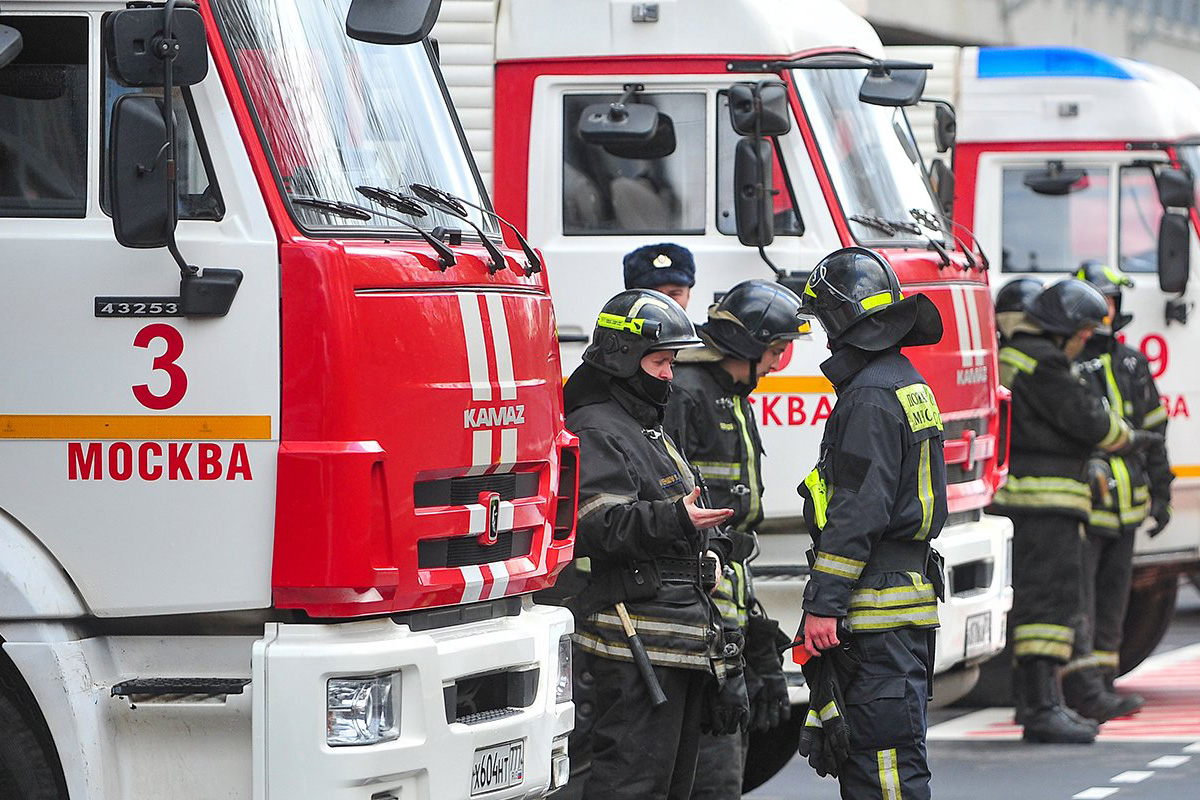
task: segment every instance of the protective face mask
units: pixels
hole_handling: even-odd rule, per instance
[[[672,386],[671,381],[662,380],[650,375],[640,368],[630,381],[636,394],[657,406],[664,407],[668,400]]]

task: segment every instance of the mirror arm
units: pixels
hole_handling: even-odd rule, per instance
[[[178,197],[176,167],[174,149],[175,130],[173,111],[173,62],[179,51],[179,43],[172,33],[173,16],[178,0],[165,0],[164,9],[163,38],[153,44],[157,56],[163,63],[163,118],[167,137],[163,148],[151,169],[156,168],[160,159],[165,159],[167,175],[169,202],[167,232],[167,249],[179,267],[182,279],[198,274],[198,268],[188,264],[178,247],[175,235],[178,218]]]
[[[774,264],[767,254],[764,247],[760,245],[758,248],[758,252],[761,258],[774,273],[777,281],[781,281],[788,276],[788,272]]]

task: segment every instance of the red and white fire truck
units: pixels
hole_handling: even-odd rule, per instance
[[[925,93],[955,104],[954,218],[976,232],[983,247],[998,263],[993,288],[1021,274],[1051,282],[1075,271],[1085,258],[1119,266],[1136,284],[1125,293],[1122,311],[1134,315],[1123,336],[1148,357],[1169,418],[1168,447],[1176,476],[1173,486],[1174,519],[1165,531],[1151,540],[1143,527],[1136,542],[1134,583],[1120,663],[1130,670],[1155,648],[1172,618],[1179,573],[1200,571],[1200,420],[1200,373],[1188,367],[1188,355],[1199,343],[1193,309],[1198,290],[1188,280],[1189,265],[1200,263],[1200,224],[1195,201],[1195,178],[1200,177],[1200,88],[1183,77],[1156,66],[1079,49],[1055,47],[1007,48],[897,47],[892,53],[936,64]],[[953,141],[946,133],[948,118],[943,111],[943,147]]]
[[[902,107],[905,86],[919,96],[922,72],[883,62],[880,41],[867,22],[839,3],[772,0],[695,0],[641,3],[598,0],[563,5],[552,0],[447,0],[435,31],[444,72],[482,171],[492,178],[497,208],[540,243],[556,265],[553,291],[565,364],[577,363],[601,302],[622,288],[621,256],[639,245],[672,240],[691,248],[698,264],[693,316],[702,317],[706,302],[741,279],[773,275],[755,248],[755,226],[774,224],[774,237],[762,252],[784,271],[807,270],[832,249],[858,243],[874,248],[891,261],[907,290],[925,292],[940,308],[947,329],[942,344],[914,351],[915,360],[936,391],[945,422],[951,518],[937,545],[948,562],[949,582],[937,655],[941,700],[961,695],[975,678],[977,664],[1000,651],[1011,594],[1008,578],[1010,523],[981,513],[1004,475],[1006,421],[998,391],[995,337],[986,266],[977,253],[957,242],[932,195]],[[811,340],[797,343],[780,373],[763,378],[753,398],[765,447],[765,522],[755,572],[759,597],[788,630],[796,630],[806,572],[797,485],[814,460],[823,424],[836,397],[817,365],[827,355],[823,334],[815,330]],[[757,741],[746,782],[753,784],[794,752],[794,739],[777,734]],[[765,182],[774,185],[762,211],[736,206]],[[760,137],[739,118],[739,108],[757,104],[771,113],[757,116]],[[641,144],[612,130],[647,124]],[[796,667],[794,701],[807,701]]]
[[[565,781],[572,719],[568,612],[531,603],[573,554],[577,442],[564,428],[555,322],[541,260],[532,248],[506,249],[439,74],[428,34],[438,2],[376,3],[347,0],[202,0],[199,4],[5,0],[0,20],[0,54],[17,57],[0,70],[0,261],[10,281],[0,300],[0,625],[0,795],[6,798],[444,798],[540,796]]]

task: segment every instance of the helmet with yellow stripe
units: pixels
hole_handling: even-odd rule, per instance
[[[591,342],[582,357],[585,362],[614,377],[629,378],[637,373],[642,357],[651,351],[684,349],[704,346],[693,324],[684,311],[673,299],[659,292],[645,289],[623,291],[606,303],[598,316]]]
[[[847,247],[830,254],[819,262],[810,275],[802,294],[801,313],[818,319],[832,343],[851,345],[867,351],[877,351],[896,346],[931,344],[941,340],[942,324],[940,314],[932,302],[921,293],[905,298],[895,273],[887,262],[873,251],[860,247]]]

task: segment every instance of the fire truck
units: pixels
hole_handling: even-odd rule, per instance
[[[5,0],[0,21],[0,148],[0,260],[12,281],[0,300],[0,508],[0,796],[7,798],[438,798],[541,796],[566,781],[572,716],[568,611],[533,604],[531,592],[548,586],[573,553],[577,442],[564,428],[555,322],[541,258],[531,247],[507,248],[441,80],[429,34],[438,2],[374,3],[357,0],[215,0],[157,3]]]
[[[1195,179],[1200,172],[1200,88],[1177,74],[1152,65],[1074,48],[914,48],[892,49],[893,55],[923,59],[936,65],[925,93],[955,105],[953,116],[945,109],[924,130],[926,139],[940,139],[943,152],[953,146],[953,175],[940,187],[957,221],[977,232],[981,245],[1000,267],[992,282],[994,288],[1019,275],[1032,275],[1049,283],[1077,270],[1082,261],[1093,258],[1121,268],[1136,285],[1125,293],[1122,311],[1133,315],[1123,339],[1147,355],[1168,416],[1168,447],[1176,477],[1173,487],[1174,519],[1159,536],[1148,538],[1145,525],[1136,539],[1134,581],[1121,656],[1122,671],[1133,668],[1155,648],[1171,621],[1180,574],[1200,574],[1200,424],[1191,412],[1200,405],[1200,375],[1187,367],[1187,355],[1197,347],[1196,289],[1188,283],[1189,266],[1200,259]],[[949,168],[935,166],[934,171],[950,177]]]
[[[940,701],[959,696],[971,686],[979,664],[1003,648],[1011,593],[1009,574],[1010,523],[981,513],[1005,475],[1007,418],[997,381],[995,338],[986,260],[940,214],[903,110],[920,96],[924,73],[917,64],[885,61],[878,37],[868,23],[838,2],[795,3],[782,0],[693,0],[657,3],[576,1],[563,25],[564,5],[547,0],[447,0],[434,34],[447,80],[481,169],[492,182],[497,208],[540,243],[557,266],[553,290],[564,365],[577,364],[602,301],[622,289],[622,256],[640,245],[672,240],[694,251],[697,267],[694,318],[715,295],[745,278],[777,276],[796,287],[819,258],[844,245],[863,244],[886,256],[908,291],[924,292],[938,305],[946,327],[941,344],[910,351],[935,391],[945,422],[951,520],[936,545],[947,560],[949,581],[937,651]],[[822,332],[791,349],[782,370],[761,380],[753,399],[766,452],[762,552],[754,564],[758,596],[789,633],[798,627],[807,546],[796,487],[815,460],[822,428],[836,397],[818,366],[827,354]],[[754,738],[746,786],[764,780],[794,752],[801,713],[791,730]],[[798,667],[788,664],[796,704],[808,700]]]

